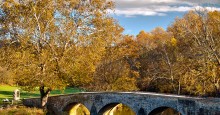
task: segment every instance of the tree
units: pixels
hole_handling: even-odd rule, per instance
[[[213,12],[209,12],[206,10],[201,10],[197,11],[191,11],[185,15],[182,19],[176,19],[172,26],[168,30],[173,32],[175,37],[179,42],[178,46],[180,54],[179,56],[183,57],[184,65],[187,69],[187,71],[183,72],[182,81],[190,81],[193,83],[187,82],[182,82],[185,90],[191,94],[202,95],[206,95],[210,94],[214,95],[219,94],[219,72],[217,71],[219,68],[219,46],[218,41],[219,43],[218,30],[219,25],[218,18],[219,12],[215,11]]]
[[[123,36],[123,39],[115,44],[109,47],[106,47],[106,52],[101,61],[97,66],[95,74],[94,73],[95,84],[91,84],[91,89],[94,89],[100,91],[107,91],[132,91],[137,90],[136,83],[136,79],[139,75],[135,75],[135,70],[134,70],[136,65],[134,62],[134,65],[130,59],[132,59],[131,57],[135,55],[136,47],[133,41],[131,36]]]
[[[10,47],[13,52],[11,54],[13,66],[13,70],[15,81],[19,85],[30,90],[36,87],[40,88],[42,107],[45,107],[50,91],[56,88],[63,89],[68,85],[81,87],[85,87],[93,81],[93,77],[92,76],[96,68],[96,64],[100,61],[102,56],[105,51],[105,47],[109,46],[115,42],[123,29],[111,18],[107,14],[107,10],[112,8],[113,4],[104,0],[53,0],[22,0],[18,2],[11,0],[5,0],[2,4],[1,9],[2,11],[0,19],[0,23],[2,31],[1,38],[8,37],[12,43],[18,44],[14,47]]]
[[[141,50],[138,57],[138,60],[140,64],[139,69],[140,78],[139,79],[138,86],[141,90],[166,92],[176,92],[176,86],[175,84],[176,78],[174,74],[174,64],[176,59],[175,54],[176,40],[173,36],[171,32],[167,32],[163,29],[159,27],[158,27],[148,33],[143,31],[141,31],[137,36],[137,42],[140,47],[139,50]]]
[[[14,53],[13,50],[12,51],[10,47],[14,47],[15,44],[10,44],[10,41],[5,39],[1,39],[0,42],[0,80],[2,84],[10,84],[10,85],[14,84],[13,78],[12,75],[13,77],[12,73],[13,74],[11,70],[10,72],[10,68],[13,68],[13,63],[12,65],[11,61],[14,60],[12,56],[10,55]]]

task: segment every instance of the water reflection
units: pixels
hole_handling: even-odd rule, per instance
[[[83,105],[81,104],[77,104],[75,105],[70,109],[69,114],[70,115],[90,115],[90,114],[89,110]]]
[[[153,111],[148,114],[150,115],[181,115],[179,112],[174,109],[167,107],[160,107],[153,110]]]
[[[121,103],[112,103],[105,106],[99,111],[98,115],[136,115],[134,111],[129,107]],[[69,104],[65,110],[65,115],[90,115],[90,112],[83,104],[77,103],[71,103],[73,104]],[[174,109],[167,107],[158,107],[149,113],[148,115],[182,115],[179,112]],[[145,115],[145,112],[143,108],[142,108],[138,111],[138,115]],[[91,111],[94,111],[91,114],[97,114],[95,106],[93,105],[94,107],[91,108]]]
[[[106,106],[100,111],[99,115],[135,115],[135,112],[132,110],[127,106],[121,103],[117,104],[110,104]]]

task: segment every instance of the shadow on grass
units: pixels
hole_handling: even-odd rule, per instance
[[[71,94],[81,92],[85,90],[83,90],[78,88],[74,88],[68,87],[64,90],[55,90],[51,91],[51,95],[55,95],[64,94]]]
[[[26,98],[39,97],[40,95],[40,94],[29,92],[23,91],[25,92],[21,92],[20,95],[21,98]],[[11,91],[0,91],[0,94],[3,95],[8,98],[13,98],[13,92]],[[5,98],[0,98],[0,99],[4,99]]]
[[[40,97],[40,94],[36,93],[28,92],[21,92],[21,98],[29,98]]]
[[[7,100],[8,98],[10,102],[9,102],[10,104],[13,99],[13,91],[0,91],[0,94],[3,95],[4,95],[4,97],[0,97],[0,105],[4,104],[5,102],[2,101],[7,98]],[[21,100],[27,98],[40,98],[40,94],[29,92],[24,91],[20,93],[20,98]]]
[[[0,94],[3,95],[11,96],[12,97],[13,96],[13,92],[11,91],[0,91]]]
[[[52,90],[50,94],[50,96],[53,96],[63,94],[71,94],[81,92],[85,90],[83,90],[78,88],[74,88],[68,87],[64,90]],[[31,92],[23,91],[21,93],[21,98],[32,98],[36,97],[39,98],[40,96],[40,92],[38,91]]]

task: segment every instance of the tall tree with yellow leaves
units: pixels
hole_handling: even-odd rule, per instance
[[[191,11],[186,14],[183,18],[177,19],[168,30],[173,32],[175,37],[179,42],[178,47],[180,54],[179,56],[183,57],[183,66],[189,69],[182,69],[186,71],[182,75],[182,84],[183,88],[186,92],[190,92],[190,94],[199,95],[219,95],[219,80],[220,80],[218,71],[220,66],[219,65],[219,29],[220,25],[219,20],[219,11],[209,12],[205,9],[203,10],[195,11]]]
[[[56,88],[63,89],[68,85],[81,87],[85,87],[93,81],[93,77],[91,77],[96,69],[96,65],[101,59],[106,49],[105,48],[115,43],[123,30],[114,20],[107,15],[108,9],[112,9],[114,3],[103,0],[22,0],[18,1],[10,0],[5,0],[1,6],[1,12],[0,23],[2,31],[1,37],[10,39],[10,43],[16,43],[15,47],[10,47],[12,52],[11,56],[15,59],[10,61],[14,64],[13,70],[15,82],[19,85],[28,89],[32,89],[36,87],[39,87],[41,95],[41,104],[43,108],[46,104],[50,91]]]

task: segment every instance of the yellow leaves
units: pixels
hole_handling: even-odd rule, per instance
[[[137,36],[137,40],[141,39],[145,39],[149,38],[149,34],[144,31],[145,30],[141,30]]]
[[[20,52],[15,52],[14,55],[14,57],[18,59],[22,57],[22,53]]]
[[[128,76],[121,76],[118,80],[117,78],[117,82],[116,80],[113,84],[108,84],[111,85],[111,89],[108,90],[117,91],[133,91],[138,90],[137,86],[136,85],[136,79],[135,78],[131,78]]]
[[[131,71],[132,77],[137,78],[140,76],[140,73],[136,71]]]
[[[106,15],[107,8],[112,6],[112,2],[108,2],[101,0],[91,0],[91,2],[87,2],[83,0],[57,0],[56,3],[52,0],[46,0],[26,1],[22,2],[17,6],[6,0],[4,9],[9,11],[7,15],[9,20],[6,21],[8,25],[4,25],[10,31],[11,25],[17,29],[22,31],[21,33],[17,32],[15,35],[20,44],[16,47],[18,51],[13,54],[15,66],[18,71],[13,71],[19,74],[20,79],[16,79],[16,81],[21,83],[21,85],[40,85],[39,83],[43,82],[47,86],[52,88],[59,87],[64,87],[69,84],[72,85],[85,86],[92,82],[94,78],[94,74],[97,68],[106,52],[106,48],[112,46],[120,36],[123,29],[111,18]],[[54,16],[56,11],[60,15],[58,18]],[[126,77],[127,82],[131,80]]]
[[[58,0],[57,2],[59,3],[57,4],[60,8],[61,7],[74,8],[75,6],[76,8],[77,4],[78,6],[81,0]]]
[[[105,0],[91,0],[91,4],[97,8],[97,9],[101,9],[103,6],[103,2],[107,1]]]
[[[148,33],[148,32],[141,31],[137,36],[136,38],[139,45],[141,45],[142,48],[149,49],[153,49],[159,46],[162,46],[166,44],[167,43],[169,43],[173,36],[173,33],[169,32],[170,31],[165,31],[163,28],[159,27],[156,28],[152,30],[152,31]]]
[[[44,11],[46,19],[51,20],[54,18],[54,10],[48,9]]]
[[[33,13],[34,12],[38,11],[36,10],[36,6],[32,6]]]
[[[133,57],[138,56],[140,47],[138,43],[133,39],[133,36],[124,36],[123,42],[122,40],[118,45],[119,49],[119,50],[121,54],[121,55],[126,56],[135,56]]]
[[[8,2],[4,2],[3,5],[3,7],[8,8],[10,8],[10,4]]]
[[[177,45],[177,41],[174,37],[170,39],[172,40],[170,41],[172,46],[176,46]]]
[[[5,1],[0,1],[3,2],[3,7],[9,8],[13,6],[17,6],[19,4],[15,2],[17,1],[13,0],[3,0]]]
[[[106,6],[105,4],[105,9],[108,9],[113,10],[115,7],[115,3],[112,1],[107,1]]]

